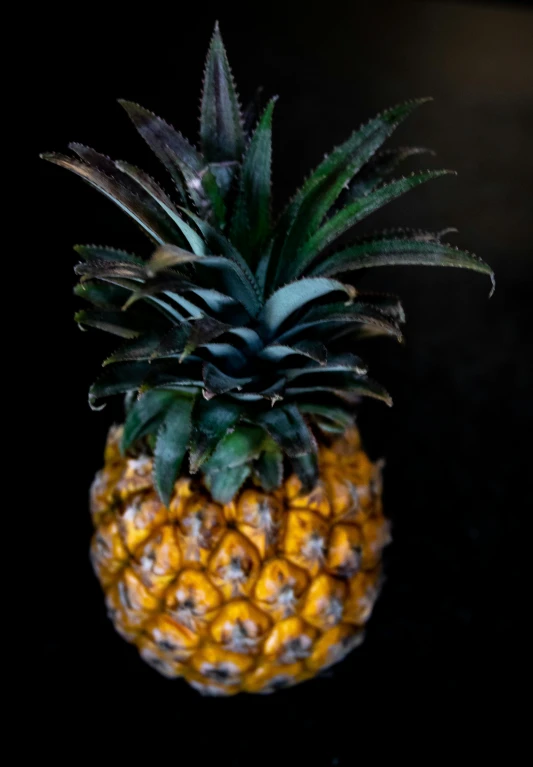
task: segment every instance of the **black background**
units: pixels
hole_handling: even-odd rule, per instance
[[[119,23],[89,12],[60,21],[42,18],[43,32],[33,53],[38,66],[29,86],[38,150],[64,150],[71,139],[89,144],[115,158],[130,160],[165,178],[114,99],[133,99],[168,119],[191,138],[196,135],[203,62],[214,20],[218,17],[243,102],[262,84],[266,94],[281,94],[275,113],[274,178],[279,204],[333,145],[378,111],[407,98],[430,95],[436,97],[398,130],[390,145],[428,145],[437,151],[429,166],[455,168],[459,174],[416,190],[369,220],[369,228],[404,225],[432,228],[458,227],[455,243],[482,256],[496,271],[497,291],[489,301],[489,280],[460,270],[380,269],[367,284],[400,293],[408,315],[406,347],[379,341],[367,353],[374,374],[393,394],[395,408],[366,403],[359,418],[370,455],[387,457],[385,508],[394,521],[394,544],[386,553],[387,583],[361,648],[327,676],[276,696],[205,700],[182,683],[160,678],[114,633],[88,561],[87,487],[100,463],[106,429],[118,408],[92,414],[86,403],[86,391],[108,346],[99,333],[80,334],[72,321],[73,244],[93,242],[147,252],[142,236],[114,206],[59,168],[38,165],[41,256],[46,259],[46,286],[35,326],[45,314],[52,334],[33,344],[45,372],[41,390],[47,439],[39,456],[41,512],[36,520],[40,557],[35,591],[44,613],[45,644],[38,662],[37,691],[47,703],[39,715],[54,746],[76,725],[96,741],[103,737],[133,742],[170,737],[179,760],[189,747],[198,749],[195,764],[204,764],[213,746],[219,750],[218,764],[251,765],[266,756],[281,764],[284,754],[315,765],[352,764],[372,724],[379,730],[372,747],[380,755],[390,723],[405,720],[414,740],[423,712],[439,724],[447,740],[471,729],[481,707],[499,716],[516,708],[524,672],[518,623],[524,609],[518,595],[526,572],[518,551],[531,498],[528,470],[532,421],[530,347],[532,253],[533,13],[508,2],[498,5],[416,2],[276,4],[237,12],[231,4],[134,9]]]

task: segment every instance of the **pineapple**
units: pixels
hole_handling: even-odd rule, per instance
[[[105,359],[102,374],[90,388],[89,404],[99,410],[102,397],[125,394],[125,423],[111,427],[105,451],[105,464],[91,487],[91,509],[95,530],[90,553],[116,630],[136,647],[144,660],[167,678],[183,677],[202,694],[265,693],[306,680],[341,659],[360,643],[382,581],[380,556],[391,535],[381,504],[381,463],[372,463],[362,448],[353,412],[362,395],[392,403],[387,391],[370,377],[358,352],[367,338],[382,335],[402,340],[403,308],[395,296],[361,292],[353,283],[358,270],[387,265],[450,265],[493,275],[481,260],[442,241],[443,235],[415,230],[388,231],[338,244],[341,237],[372,212],[411,189],[449,171],[425,171],[390,181],[395,166],[420,149],[381,150],[383,143],[424,98],[389,109],[359,129],[320,163],[275,221],[271,213],[271,141],[274,97],[251,128],[244,118],[217,25],[208,52],[201,105],[200,150],[161,118],[134,103],[121,102],[136,128],[169,173],[173,184],[172,196],[141,169],[78,144],[69,145],[77,157],[49,153],[42,157],[77,174],[128,213],[152,241],[153,249],[145,259],[111,247],[79,246],[77,295],[92,306],[75,314],[80,327],[98,328],[123,339]]]

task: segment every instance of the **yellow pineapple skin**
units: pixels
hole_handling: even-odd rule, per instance
[[[382,548],[390,541],[389,524],[382,512],[380,463],[373,464],[362,449],[357,429],[352,429],[319,450],[320,481],[309,495],[302,493],[299,479],[294,474],[272,495],[249,486],[225,506],[215,503],[201,482],[188,476],[178,480],[168,509],[158,498],[153,484],[151,456],[122,457],[119,447],[122,427],[112,427],[107,440],[104,467],[96,476],[91,489],[91,509],[95,530],[91,545],[91,561],[105,593],[109,615],[121,636],[138,647],[142,659],[168,678],[183,677],[202,694],[226,696],[241,692],[266,693],[307,680],[338,661],[363,640],[363,628],[371,613],[380,588]]]

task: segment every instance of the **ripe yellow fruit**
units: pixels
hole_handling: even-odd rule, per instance
[[[96,529],[90,549],[94,568],[106,594],[108,610],[117,631],[128,641],[136,644],[143,659],[166,677],[183,677],[202,694],[231,695],[241,691],[265,693],[306,680],[341,659],[362,641],[363,631],[379,592],[381,552],[390,539],[389,526],[382,513],[380,465],[372,463],[361,448],[358,433],[354,428],[319,451],[320,480],[311,494],[303,494],[297,475],[290,476],[280,490],[270,494],[248,487],[226,506],[215,504],[202,484],[189,476],[178,479],[168,509],[158,498],[152,482],[152,460],[148,455],[124,458],[118,448],[122,428],[111,429],[106,447],[104,468],[96,475],[91,492],[91,508]]]

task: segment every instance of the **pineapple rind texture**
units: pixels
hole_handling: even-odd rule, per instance
[[[108,612],[119,635],[138,647],[142,659],[167,678],[183,677],[203,695],[229,696],[240,692],[267,693],[305,681],[340,660],[363,640],[363,628],[371,613],[380,588],[382,548],[390,541],[389,523],[382,514],[380,464],[371,462],[361,448],[357,431],[352,428],[330,445],[319,447],[320,481],[311,493],[303,495],[298,477],[291,475],[280,489],[269,495],[249,485],[226,506],[214,503],[204,485],[185,476],[177,481],[168,508],[159,500],[152,481],[152,457],[122,457],[119,448],[122,427],[113,427],[108,436],[104,467],[96,476],[91,489],[91,509],[95,527],[91,548],[92,564],[105,592]]]

